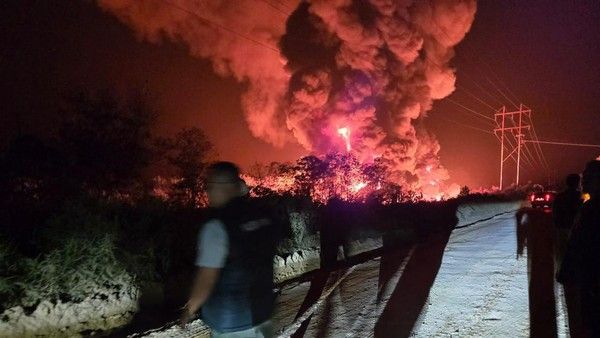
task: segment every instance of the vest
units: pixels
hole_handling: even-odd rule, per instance
[[[209,298],[202,308],[202,319],[211,329],[221,333],[245,330],[257,325],[269,319],[273,311],[275,296],[273,290],[273,261],[275,250],[275,234],[273,221],[271,217],[248,198],[239,198],[232,201],[222,209],[215,211],[215,218],[219,219],[225,226],[229,239],[229,251],[225,265],[221,270],[220,276]]]

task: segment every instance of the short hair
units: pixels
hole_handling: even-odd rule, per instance
[[[566,183],[568,187],[572,188],[576,188],[579,186],[580,180],[580,175],[578,174],[569,174],[566,178]]]
[[[237,182],[241,181],[240,176],[240,172],[238,167],[234,163],[230,162],[223,161],[219,161],[212,164],[207,168],[207,176],[216,175],[227,178],[229,180]]]

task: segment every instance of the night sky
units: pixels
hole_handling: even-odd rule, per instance
[[[3,144],[19,130],[41,135],[49,135],[60,120],[56,107],[61,97],[75,90],[113,88],[123,92],[134,89],[146,89],[161,111],[156,127],[159,134],[169,135],[184,127],[197,126],[203,129],[216,146],[220,158],[237,162],[246,168],[255,162],[294,160],[306,153],[299,145],[289,145],[279,149],[253,137],[244,120],[239,99],[244,87],[235,80],[214,75],[210,61],[190,57],[185,46],[168,42],[153,44],[138,40],[131,29],[118,21],[114,16],[99,9],[93,1],[9,1],[0,2],[0,110],[0,140]],[[492,118],[493,110],[487,106],[514,108],[511,103],[523,103],[533,109],[535,127],[539,138],[545,140],[600,144],[600,1],[553,1],[530,0],[526,1],[480,1],[473,26],[463,42],[458,45],[452,65],[456,67],[459,88],[449,99]],[[447,100],[436,102],[425,123],[428,129],[437,136],[441,145],[441,163],[449,169],[452,181],[473,187],[497,185],[498,176],[499,146],[494,136],[466,126],[489,130],[493,128],[485,120]],[[551,169],[549,173],[536,164],[533,169],[525,166],[522,181],[541,181],[545,176],[558,177],[581,170],[585,162],[600,155],[600,149],[541,145]]]

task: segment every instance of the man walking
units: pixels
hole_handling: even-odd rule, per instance
[[[273,263],[275,243],[275,234],[273,222],[269,215],[254,205],[246,195],[245,185],[239,176],[239,170],[234,164],[227,162],[217,162],[209,167],[206,182],[209,205],[214,215],[203,225],[198,238],[197,271],[190,296],[181,318],[181,325],[185,326],[199,308],[202,308],[202,319],[211,329],[213,337],[271,337],[273,333],[270,319],[274,304],[273,281]]]

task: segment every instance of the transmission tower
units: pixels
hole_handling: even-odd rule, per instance
[[[499,188],[502,189],[503,187],[504,162],[510,158],[516,153],[516,184],[519,185],[521,154],[521,147],[523,143],[523,131],[531,129],[529,124],[524,124],[524,119],[526,116],[530,122],[531,120],[531,109],[530,109],[522,104],[519,105],[519,110],[508,112],[505,106],[501,107],[494,115],[494,119],[496,123],[496,128],[494,129],[494,133],[499,140],[501,145],[500,154],[500,179]],[[516,145],[513,145],[508,142],[508,137],[513,136],[516,140]],[[509,155],[505,156],[505,148],[506,148]],[[508,143],[508,147],[504,145]]]

